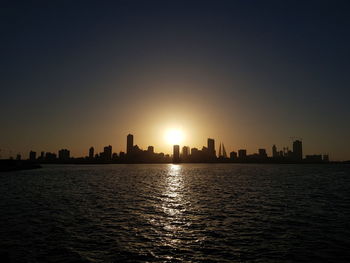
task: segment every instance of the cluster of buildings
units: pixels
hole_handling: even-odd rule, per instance
[[[303,157],[302,140],[297,140],[293,141],[293,149],[290,151],[288,147],[284,147],[282,151],[278,151],[276,145],[272,145],[272,156],[268,156],[266,149],[260,148],[257,153],[247,154],[247,149],[239,149],[237,152],[233,151],[227,156],[224,144],[220,143],[219,154],[216,156],[215,147],[215,143],[214,139],[208,138],[207,147],[203,146],[202,151],[195,148],[190,149],[186,145],[182,149],[182,153],[180,154],[178,145],[174,145],[173,152],[173,162],[225,162],[248,163],[318,163],[329,162],[329,158],[328,155],[306,155],[304,159]]]
[[[272,147],[272,156],[268,156],[266,149],[258,149],[258,153],[248,154],[246,149],[239,149],[237,152],[233,151],[227,155],[224,144],[220,143],[218,155],[215,149],[215,140],[211,138],[207,138],[207,145],[201,149],[184,146],[181,149],[179,145],[173,145],[173,154],[156,153],[153,146],[148,146],[147,150],[143,150],[134,144],[134,136],[128,133],[126,144],[126,152],[121,152],[118,154],[112,151],[112,145],[104,146],[103,152],[95,153],[94,147],[90,147],[87,157],[73,158],[70,155],[70,151],[66,149],[61,149],[58,153],[58,157],[55,153],[47,152],[42,152],[38,158],[35,151],[31,151],[29,155],[29,160],[44,163],[172,163],[236,163],[318,163],[329,162],[328,155],[307,155],[303,158],[302,140],[297,140],[293,141],[292,150],[285,146],[280,152],[274,144]]]

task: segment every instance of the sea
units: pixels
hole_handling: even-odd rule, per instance
[[[350,262],[350,165],[334,164],[313,165],[269,164],[113,164],[109,165],[45,165],[42,169],[0,173],[0,262]]]

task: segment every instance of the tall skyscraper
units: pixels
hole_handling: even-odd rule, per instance
[[[94,147],[90,147],[89,152],[89,159],[93,159],[94,157]]]
[[[128,134],[127,137],[127,154],[131,154],[133,151],[133,136],[132,134]]]
[[[208,138],[207,142],[207,146],[208,152],[210,156],[216,156],[215,147],[215,140],[210,138]]]
[[[301,161],[303,158],[302,146],[302,142],[299,140],[297,140],[293,142],[293,155],[296,160]]]
[[[180,146],[178,145],[174,145],[173,148],[173,162],[176,163],[180,162]]]

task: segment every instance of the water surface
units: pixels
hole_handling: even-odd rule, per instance
[[[201,164],[167,165],[49,165],[40,170],[20,171],[0,174],[0,253],[3,260],[11,262],[350,262],[350,166],[342,165],[277,165]]]

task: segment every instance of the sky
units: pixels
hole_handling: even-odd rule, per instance
[[[26,158],[30,150],[56,152],[62,148],[70,148],[72,156],[86,156],[91,145],[98,152],[110,144],[115,152],[125,151],[127,134],[132,132],[136,144],[142,148],[153,145],[156,152],[171,153],[172,147],[164,139],[164,133],[170,129],[181,129],[185,135],[181,144],[201,148],[209,137],[216,139],[216,148],[222,141],[228,151],[245,149],[252,154],[259,148],[266,148],[270,155],[273,143],[280,149],[291,145],[293,137],[303,138],[304,154],[329,154],[331,160],[350,160],[350,73],[350,5],[347,1],[144,1],[4,1],[0,8],[0,68],[1,72],[0,121],[0,157],[20,153]]]

